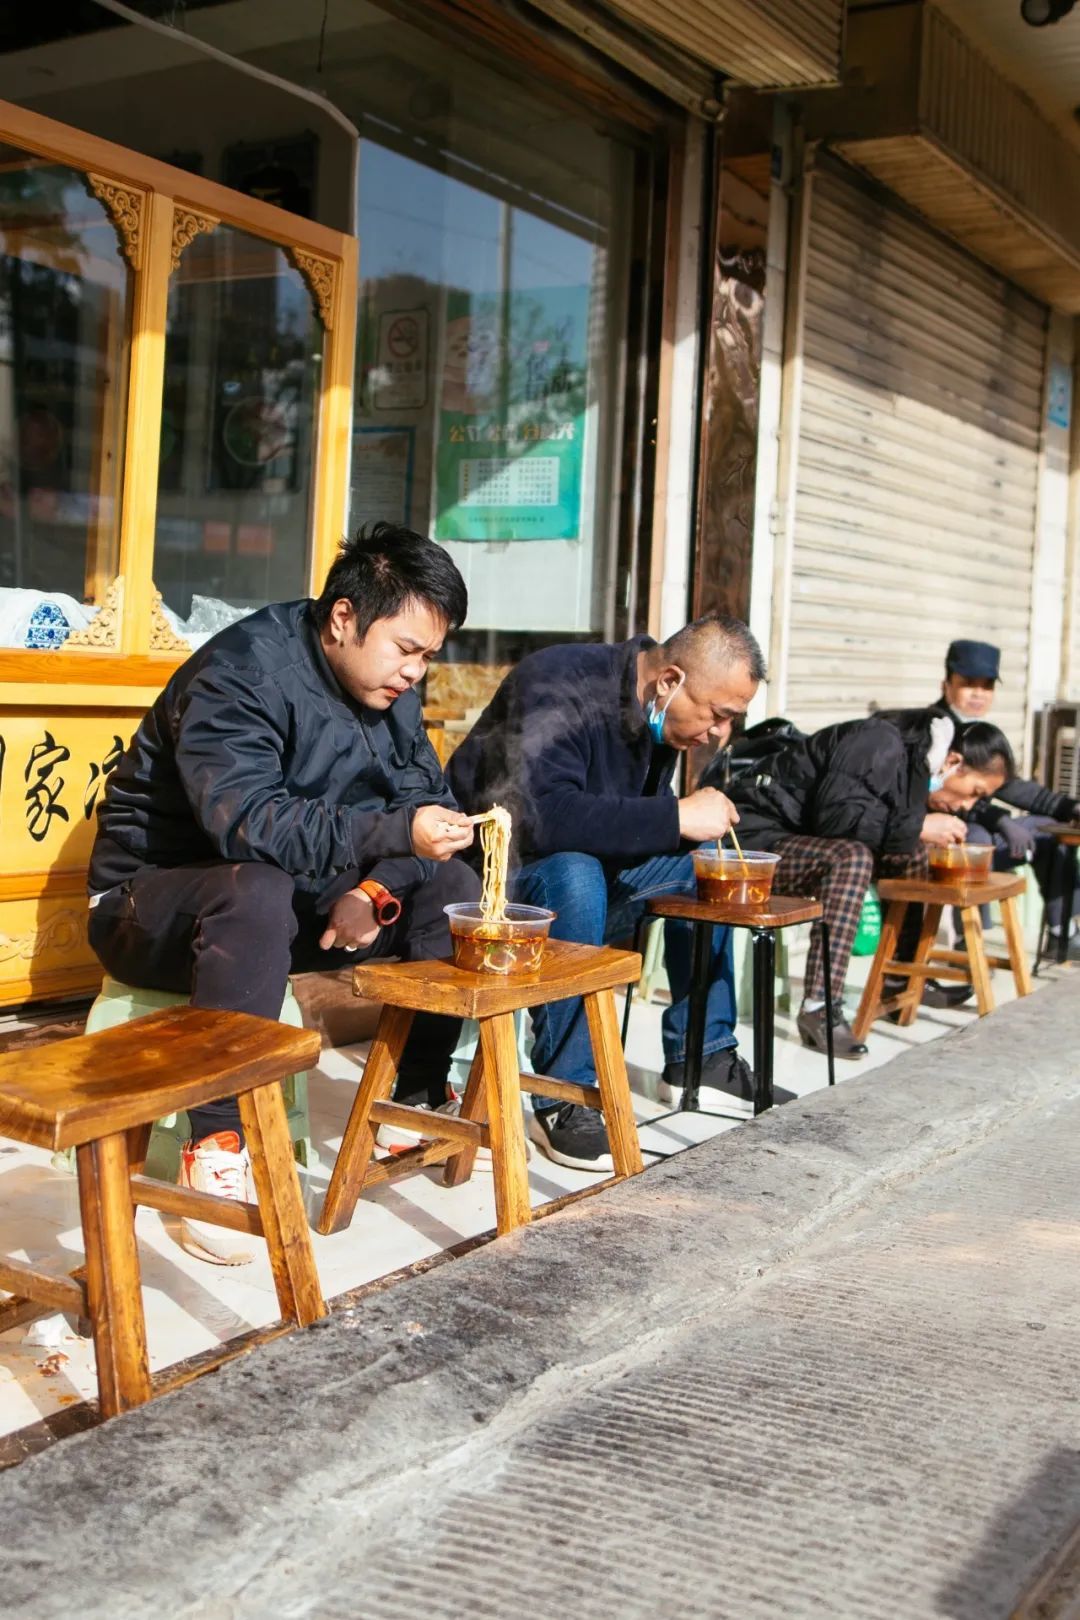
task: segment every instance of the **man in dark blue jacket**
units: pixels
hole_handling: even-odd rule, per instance
[[[479,881],[466,863],[450,859],[472,843],[472,827],[457,809],[425,732],[416,687],[449,629],[461,623],[468,607],[464,582],[444,549],[411,531],[381,523],[344,545],[319,598],[266,607],[215,636],[171,677],[109,781],[90,863],[90,942],[110,975],[132,985],[189,993],[194,1005],[278,1018],[290,970],[346,966],[358,952],[418,959],[451,955],[444,905],[477,896]],[[181,1179],[197,1189],[244,1199],[247,1163],[237,1105],[234,1098],[191,1111],[191,1140],[182,1154]],[[403,1058],[397,1093],[402,1100],[441,1103],[458,1021],[420,1015]],[[216,1263],[239,1264],[251,1254],[222,1228],[185,1220],[184,1247]],[[400,920],[380,929],[365,882],[375,880],[402,902]]]
[[[647,897],[695,891],[690,845],[724,836],[739,815],[715,787],[676,797],[671,785],[680,752],[715,739],[725,743],[765,674],[760,649],[744,623],[710,614],[659,645],[644,635],[619,645],[563,645],[531,654],[510,672],[447,768],[457,800],[471,813],[501,801],[514,817],[515,899],[554,910],[553,937],[596,944],[630,933]],[[729,928],[717,928],[705,1045],[704,1083],[750,1098],[752,1078],[735,1051],[735,1008]],[[554,1161],[589,1170],[610,1170],[611,1158],[602,1120],[593,1110],[534,1097],[533,1138]],[[571,1001],[533,1009],[535,1071],[580,1083],[596,1083],[582,1003]],[[667,967],[675,1003],[662,1018],[667,1095],[683,1084],[690,950],[686,926],[667,926]]]

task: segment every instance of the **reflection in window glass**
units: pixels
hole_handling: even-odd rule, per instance
[[[86,629],[117,571],[132,277],[109,214],[78,172],[0,146],[0,646],[42,649],[61,647],[72,632]]]
[[[221,224],[210,235],[200,235],[185,249],[171,281],[168,307],[154,577],[174,626],[195,646],[226,624],[269,602],[307,594],[317,406],[322,364],[323,330],[305,280],[278,246]]]
[[[405,519],[447,544],[470,586],[469,626],[454,650],[491,661],[548,640],[613,634],[611,474],[618,424],[615,406],[622,326],[622,271],[613,276],[609,219],[613,194],[630,181],[621,153],[606,138],[581,130],[586,152],[547,197],[470,166],[469,179],[441,172],[375,141],[362,142],[359,199],[362,283],[350,526],[381,515]],[[599,167],[589,182],[579,170]]]

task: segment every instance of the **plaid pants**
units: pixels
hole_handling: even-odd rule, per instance
[[[877,857],[861,842],[804,835],[793,835],[776,841],[773,851],[781,856],[774,882],[774,893],[815,898],[821,903],[830,934],[832,992],[835,1005],[841,1004],[851,952],[866,891],[874,877],[927,876],[928,860],[923,850],[910,855],[886,855]],[[813,924],[803,992],[806,999],[823,1001],[824,987],[820,924]],[[922,909],[909,905],[902,939],[898,944],[898,957],[902,957],[906,946],[914,946]]]

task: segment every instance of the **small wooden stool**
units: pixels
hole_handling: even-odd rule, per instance
[[[1051,835],[1066,852],[1062,921],[1062,925],[1053,957],[1060,966],[1068,960],[1069,929],[1073,900],[1077,887],[1080,852],[1080,826],[1073,824],[1060,824],[1042,829],[1039,836]],[[1042,959],[1051,955],[1045,944],[1048,933],[1048,908],[1044,902],[1041,919],[1033,974],[1038,974]]]
[[[49,1276],[22,1262],[0,1257],[0,1287],[16,1296],[0,1304],[0,1332],[54,1310],[89,1317],[94,1338],[101,1414],[107,1418],[148,1400],[156,1392],[150,1378],[134,1219],[136,1206],[144,1205],[266,1237],[283,1319],[306,1325],[325,1314],[284,1109],[281,1080],[316,1063],[321,1044],[317,1033],[238,1013],[184,1007],[148,1015],[107,1031],[34,1048],[31,1059],[20,1050],[0,1055],[0,1135],[56,1151],[75,1147],[86,1264],[68,1277]],[[142,1175],[152,1124],[159,1117],[237,1094],[259,1203],[240,1203],[152,1180]]]
[[[349,1226],[361,1189],[390,1181],[423,1166],[447,1161],[443,1184],[458,1185],[470,1178],[478,1146],[491,1150],[498,1233],[502,1235],[531,1220],[525,1136],[519,1093],[525,1090],[603,1111],[617,1180],[641,1172],[643,1165],[614,1005],[613,988],[637,981],[642,967],[639,954],[550,940],[537,978],[467,972],[446,961],[359,964],[354,973],[356,994],[383,1002],[383,1009],[316,1229],[326,1235]],[[415,1012],[419,1011],[476,1019],[481,1037],[457,1119],[388,1101]],[[584,998],[598,1082],[596,1087],[520,1073],[513,1015],[519,1009],[579,996]],[[374,1124],[388,1123],[438,1134],[387,1162],[374,1159]]]
[[[932,879],[882,879],[877,885],[881,901],[887,904],[879,943],[853,1026],[855,1038],[862,1040],[876,1018],[898,1010],[902,1026],[913,1023],[921,1000],[925,980],[932,977],[948,982],[973,983],[980,1017],[995,1009],[989,967],[1011,967],[1018,995],[1023,997],[1032,991],[1017,903],[1026,886],[1026,874],[991,874],[977,881],[948,883]],[[915,902],[925,907],[918,943],[911,963],[898,962],[893,958],[907,906]],[[1007,957],[987,956],[979,908],[995,901],[1000,905],[1008,952]],[[957,906],[961,913],[967,951],[933,949],[944,908]],[[901,994],[882,1000],[881,991],[885,975],[905,978],[910,984]]]
[[[754,909],[698,899],[692,896],[668,895],[649,900],[635,936],[635,948],[640,948],[642,930],[656,918],[688,920],[693,926],[684,1087],[679,1112],[711,1112],[698,1107],[704,1044],[709,977],[711,931],[714,926],[746,927],[752,931],[754,983],[753,1036],[755,1090],[753,1106],[755,1117],[773,1106],[773,1079],[775,988],[775,932],[800,923],[821,921],[822,933],[827,1039],[828,1085],[835,1084],[832,1012],[831,969],[828,929],[820,902],[802,897],[773,896],[765,906]],[[628,998],[623,1021],[623,1043],[626,1038],[630,1010]]]

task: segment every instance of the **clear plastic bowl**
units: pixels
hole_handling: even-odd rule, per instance
[[[938,880],[951,883],[981,880],[988,876],[991,870],[994,851],[994,845],[966,843],[942,847],[929,847],[928,853],[931,875]]]
[[[443,908],[449,919],[455,965],[467,971],[521,976],[538,974],[541,965],[549,932],[556,913],[546,909],[525,905],[507,905],[505,920],[497,923],[483,921],[478,903],[454,903]]]
[[[741,857],[733,850],[710,848],[693,850],[693,858],[698,898],[703,901],[749,909],[755,909],[767,904],[771,894],[776,868],[781,856],[768,852],[746,851]]]

